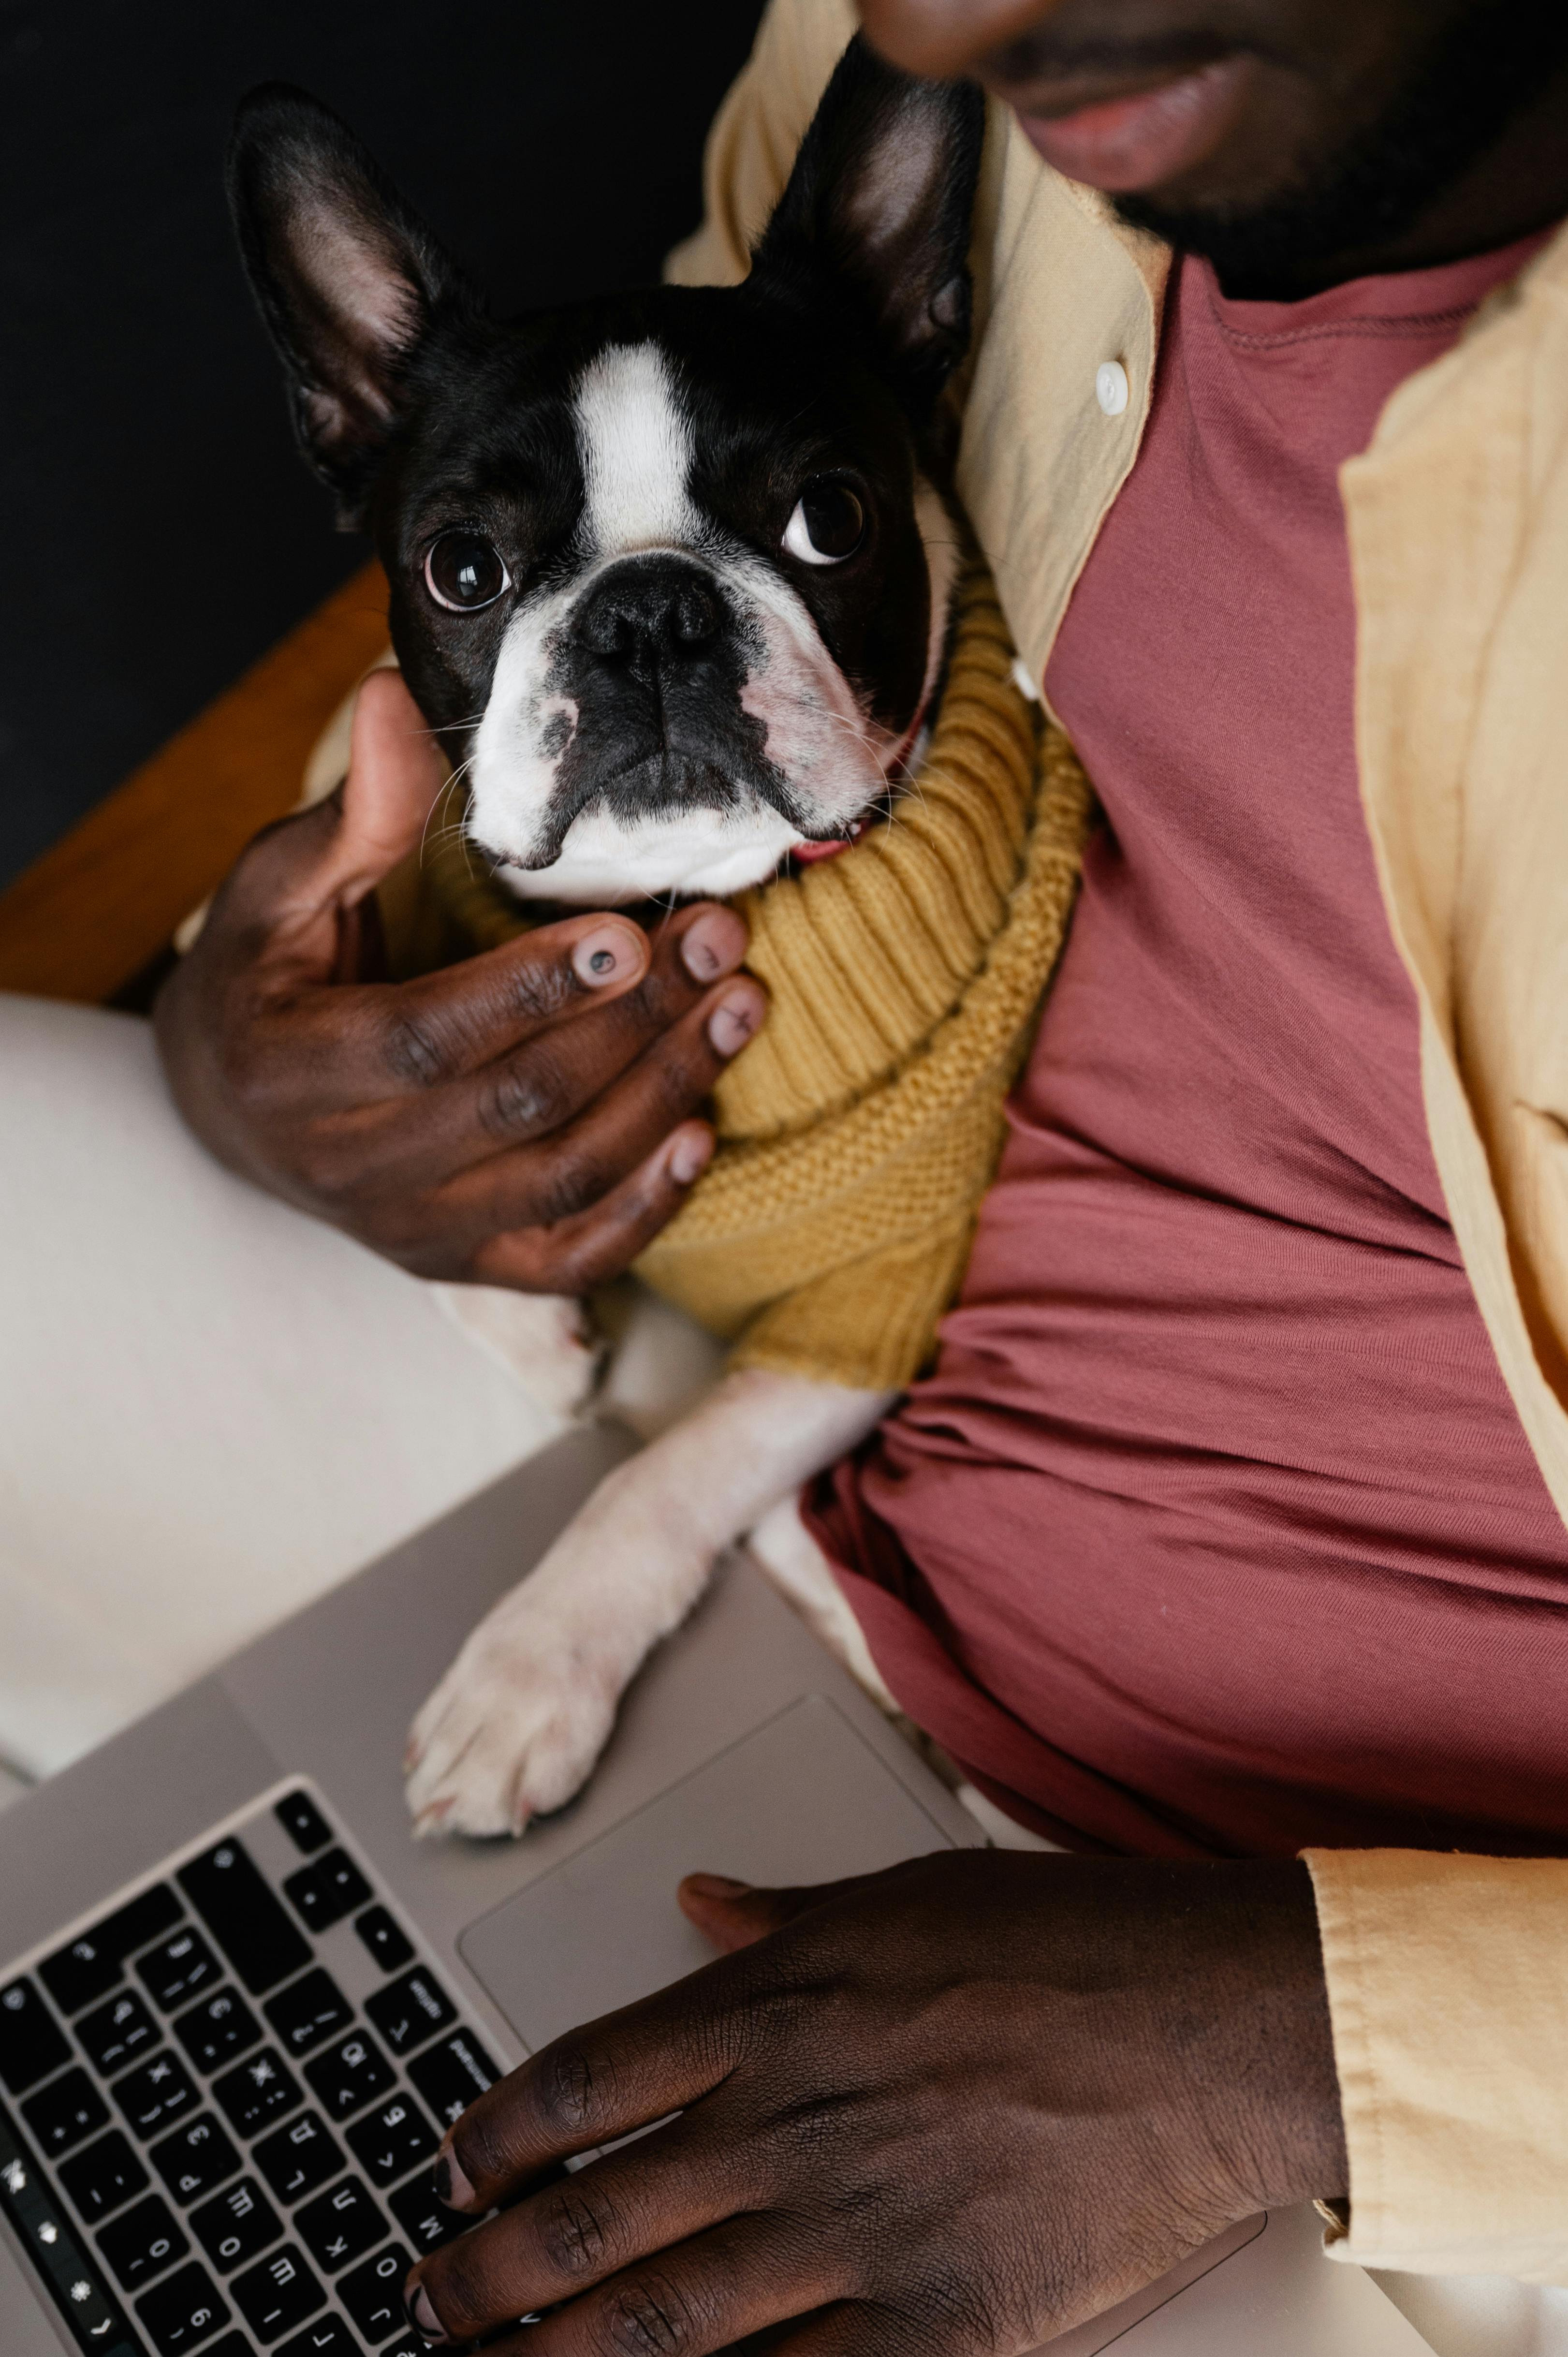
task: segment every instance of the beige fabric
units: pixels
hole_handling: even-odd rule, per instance
[[[1418,992],[1426,1113],[1455,1231],[1506,1379],[1559,1510],[1568,1512],[1568,232],[1487,306],[1455,351],[1407,382],[1390,403],[1369,450],[1342,473],[1359,617],[1358,699],[1362,791],[1391,931]],[[1568,2268],[1568,2016],[1555,1980],[1568,1981],[1568,1867],[1549,1863],[1425,1858],[1418,1875],[1399,1854],[1315,1858],[1331,1994],[1347,2072],[1354,2224],[1337,2255],[1412,2268],[1490,2268],[1527,2277]],[[976,221],[977,325],[959,460],[959,489],[993,573],[1009,626],[1036,679],[1041,676],[1073,582],[1135,456],[1150,396],[1166,255],[1154,242],[1116,226],[1103,200],[1049,172],[1005,112],[993,109]],[[686,283],[736,279],[854,17],[846,0],[776,0],[709,142],[705,226],[671,258],[671,275]],[[1133,393],[1123,415],[1106,418],[1094,397],[1097,366],[1115,359]]]
[[[1541,1937],[1542,1925],[1568,1928],[1568,1860],[1510,1861],[1412,1851],[1330,1852],[1309,1852],[1326,1949],[1336,1960],[1329,1986],[1336,2057],[1353,2159],[1351,2233],[1334,2245],[1369,2266],[1420,2271],[1512,2275],[1531,2282],[1568,2283],[1568,2201],[1563,2198],[1564,2081],[1560,2059],[1568,2054],[1568,1981],[1563,1943]]]
[[[164,1084],[148,1025],[99,1010],[0,996],[0,1092],[8,1150],[0,1152],[0,1760],[34,1776],[50,1773],[567,1428],[444,1316],[429,1286],[220,1168],[184,1126]]]

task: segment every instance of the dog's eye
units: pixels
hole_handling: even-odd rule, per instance
[[[862,502],[846,485],[828,478],[807,485],[789,519],[783,539],[783,548],[800,561],[816,565],[838,564],[854,553],[863,540],[865,518]]]
[[[472,530],[456,529],[439,535],[425,558],[424,574],[427,588],[439,605],[456,611],[471,612],[491,605],[511,584],[504,562],[489,540]]]

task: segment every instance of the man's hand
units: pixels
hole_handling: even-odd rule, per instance
[[[695,1115],[722,1068],[765,1018],[765,993],[736,969],[746,952],[745,926],[734,913],[712,903],[681,910],[652,942],[626,917],[585,913],[424,980],[395,985],[373,979],[378,944],[372,888],[419,842],[445,779],[440,759],[398,673],[373,673],[360,693],[348,784],[327,802],[267,831],[243,855],[217,897],[199,940],[162,992],[156,1014],[158,1040],[173,1093],[190,1126],[226,1165],[421,1275],[571,1293],[622,1270],[671,1216],[712,1153],[712,1131]]]
[[[1347,2169],[1314,1903],[1305,1868],[1291,1864],[1150,1865],[970,1852],[943,1854],[854,1882],[794,1892],[757,1892],[701,1876],[682,1886],[684,1910],[734,1953],[657,1996],[556,2041],[469,2107],[438,2157],[436,2184],[464,2212],[517,2205],[421,2263],[409,2278],[410,2320],[429,2338],[462,2341],[543,2308],[556,2311],[494,2349],[530,2357],[692,2357],[750,2341],[799,2357],[1011,2356],[1112,2305],[1233,2222],[1269,2203],[1344,2192]],[[665,2126],[532,2193],[547,2168],[679,2110]]]

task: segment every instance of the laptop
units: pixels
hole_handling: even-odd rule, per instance
[[[630,1442],[609,1426],[574,1433],[8,1809],[0,1833],[0,2349],[24,2357],[414,2357],[399,2296],[407,2266],[458,2227],[431,2195],[428,2163],[443,2129],[480,2089],[559,2032],[693,1970],[709,1953],[673,1903],[677,1877],[697,1867],[785,1885],[835,1878],[983,1837],[978,1826],[743,1557],[729,1562],[689,1625],[654,1658],[629,1695],[607,1757],[577,1802],[516,1844],[413,1844],[403,1811],[398,1759],[411,1715],[476,1619],[544,1549]],[[1311,2209],[1249,2220],[1131,2301],[1050,2345],[1064,2357],[1404,2357],[1428,2346],[1363,2273],[1324,2262]]]

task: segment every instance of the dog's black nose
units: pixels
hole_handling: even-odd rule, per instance
[[[630,560],[612,567],[589,594],[576,618],[576,634],[595,655],[623,665],[638,676],[650,675],[661,668],[700,656],[719,633],[724,614],[716,584],[702,568],[676,558],[660,556]]]

